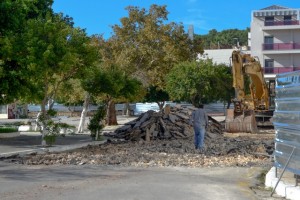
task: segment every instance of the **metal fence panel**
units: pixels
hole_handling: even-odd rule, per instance
[[[275,161],[275,166],[282,168],[284,167],[294,147],[296,148],[289,164],[286,169],[296,174],[300,175],[300,71],[288,72],[290,73],[278,74],[276,76],[276,86],[275,111],[273,117],[273,122],[275,130],[276,137],[275,138],[275,151],[274,155]]]

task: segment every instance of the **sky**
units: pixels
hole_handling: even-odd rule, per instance
[[[161,5],[166,5],[169,13],[167,22],[171,22],[182,23],[187,31],[190,25],[194,25],[194,33],[202,35],[207,34],[210,30],[215,29],[218,31],[229,29],[238,29],[243,30],[250,26],[251,20],[251,12],[254,10],[259,10],[273,5],[277,5],[290,8],[296,8],[300,9],[300,0],[239,0],[241,1],[233,0],[54,0],[53,9],[56,13],[60,13],[60,12],[73,18],[76,27],[79,27],[86,30],[88,35],[97,34],[103,34],[104,38],[108,38],[113,34],[111,26],[116,24],[120,24],[120,18],[128,16],[128,12],[124,9],[128,6],[137,6],[141,8],[149,9],[150,5],[154,4]]]

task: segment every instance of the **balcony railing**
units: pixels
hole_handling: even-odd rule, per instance
[[[277,74],[289,72],[296,71],[300,70],[300,67],[264,67],[264,73],[267,74]]]
[[[266,26],[277,26],[292,25],[299,25],[299,23],[300,25],[299,20],[286,20],[282,21],[265,21],[264,24]]]
[[[300,43],[274,43],[272,44],[263,44],[262,47],[263,50],[291,50],[300,49]]]

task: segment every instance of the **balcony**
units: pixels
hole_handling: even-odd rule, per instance
[[[296,71],[300,70],[300,67],[264,67],[264,73],[267,74],[277,74],[289,72]]]
[[[300,48],[300,43],[274,43],[272,44],[263,44],[262,47],[263,50],[295,50],[295,49],[299,50]]]
[[[278,26],[293,25],[300,25],[299,20],[287,20],[283,21],[265,21],[264,24],[266,26]]]

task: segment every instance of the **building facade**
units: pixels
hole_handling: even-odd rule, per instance
[[[235,50],[239,50],[243,52],[245,54],[250,54],[250,51],[246,49],[248,48],[246,47],[238,47],[240,48],[226,49],[208,49],[204,50],[204,53],[200,55],[199,53],[198,56],[197,60],[201,60],[212,59],[213,63],[218,64],[223,64],[229,66],[231,66],[231,62],[232,52]]]
[[[299,24],[300,17],[300,9],[295,9],[274,5],[263,9],[252,11],[250,42],[251,46],[251,56],[258,57],[261,64],[264,69],[264,72],[266,80],[274,80],[276,75],[282,73],[300,70],[300,22]]]

